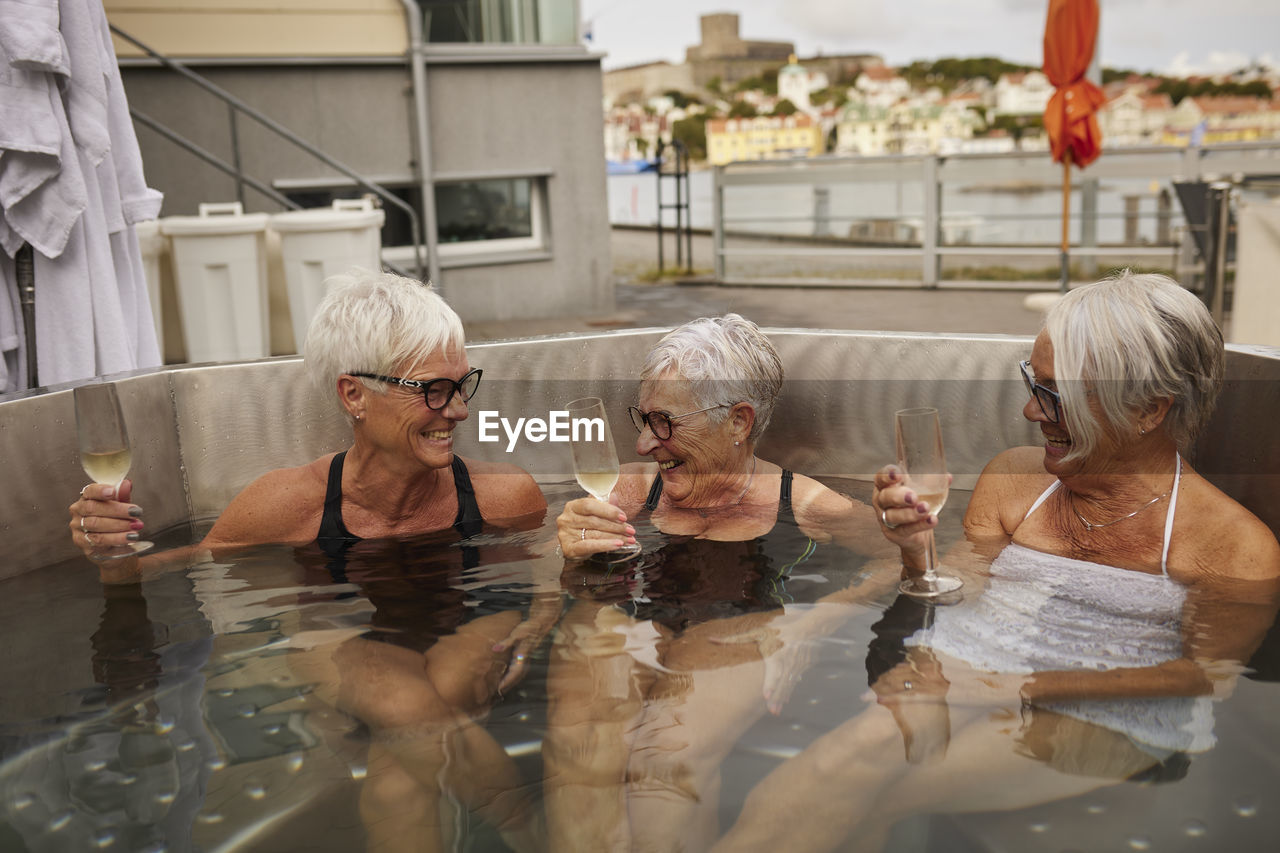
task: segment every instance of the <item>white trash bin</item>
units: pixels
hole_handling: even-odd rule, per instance
[[[240,202],[200,204],[198,217],[170,217],[160,220],[161,233],[171,237],[176,289],[189,362],[240,360],[267,357],[270,353],[265,236],[269,215],[264,213],[244,214]]]
[[[334,200],[332,207],[283,212],[271,216],[269,227],[280,235],[280,249],[296,347],[301,352],[310,320],[326,292],[324,282],[329,276],[343,272],[354,266],[376,271],[381,269],[381,230],[385,217],[384,211],[375,208],[369,199]]]
[[[159,350],[162,356],[165,350],[164,341],[164,320],[162,312],[161,291],[162,284],[161,261],[164,251],[166,239],[161,233],[157,219],[135,223],[134,228],[138,240],[144,274]]]

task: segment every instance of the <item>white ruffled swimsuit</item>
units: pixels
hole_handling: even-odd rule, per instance
[[[1166,518],[1160,576],[1054,555],[1011,543],[992,561],[988,589],[953,606],[937,608],[934,624],[910,637],[906,644],[928,646],[984,671],[1021,674],[1050,670],[1108,670],[1151,666],[1182,657],[1181,617],[1187,590],[1168,577],[1167,557],[1180,480],[1181,462],[1179,458]],[[1205,751],[1214,745],[1212,703],[1209,697],[1160,697],[1038,703],[1041,707],[1120,732],[1149,751]],[[1062,484],[1057,480],[1033,504],[1024,521]]]

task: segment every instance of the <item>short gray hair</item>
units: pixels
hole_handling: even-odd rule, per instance
[[[1184,452],[1212,414],[1224,373],[1224,337],[1201,301],[1171,278],[1157,274],[1137,274],[1125,269],[1109,278],[1068,292],[1048,313],[1045,326],[1054,349],[1054,369],[1073,445],[1067,460],[1087,457],[1104,433],[1118,438],[1131,423],[1135,412],[1163,397],[1174,400],[1163,424]],[[1098,402],[1102,417],[1095,418],[1088,405],[1089,393]]]
[[[333,394],[339,375],[361,372],[391,375],[398,371],[408,371],[443,350],[462,352],[465,344],[461,319],[429,285],[401,276],[355,268],[325,279],[326,293],[310,322],[303,349],[307,371],[315,385],[326,394]],[[386,383],[364,379],[363,384],[380,393],[386,391]]]
[[[784,379],[782,361],[773,345],[756,324],[731,312],[721,317],[704,317],[684,324],[663,337],[647,355],[641,371],[641,382],[648,382],[671,372],[688,383],[697,408],[749,402],[755,410],[755,421],[747,440],[755,442],[767,427]],[[721,422],[729,416],[726,408],[707,413],[716,422]]]

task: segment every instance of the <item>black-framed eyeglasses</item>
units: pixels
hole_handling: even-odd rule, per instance
[[[1025,383],[1031,396],[1035,398],[1042,412],[1051,422],[1056,424],[1060,422],[1062,403],[1060,393],[1035,382],[1030,366],[1029,360],[1020,361],[1020,368]]]
[[[674,421],[696,414],[720,408],[730,407],[730,404],[718,404],[698,410],[677,415],[672,415],[659,411],[644,412],[637,407],[631,406],[627,410],[632,423],[638,432],[642,432],[647,424],[655,438],[666,441],[671,437]]]
[[[352,373],[351,376],[366,378],[414,389],[420,390],[429,409],[436,410],[444,409],[452,399],[454,394],[458,394],[464,402],[469,402],[475,393],[481,380],[482,372],[481,368],[475,368],[464,375],[460,380],[456,381],[446,377],[427,380],[413,380],[368,373]]]

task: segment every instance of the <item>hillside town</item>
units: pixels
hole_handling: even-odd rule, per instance
[[[997,153],[1047,149],[1041,117],[1054,88],[1042,71],[992,58],[939,60],[893,69],[874,53],[798,58],[792,43],[741,39],[737,14],[720,13],[701,16],[701,43],[687,49],[684,63],[657,62],[605,72],[605,157],[618,172],[644,167],[665,143],[682,142],[694,164],[719,165],[735,161],[838,155]],[[1280,70],[1256,64],[1219,77],[1185,79],[1103,68],[1101,85],[1107,102],[1098,115],[1104,146],[1187,146],[1280,139]]]

